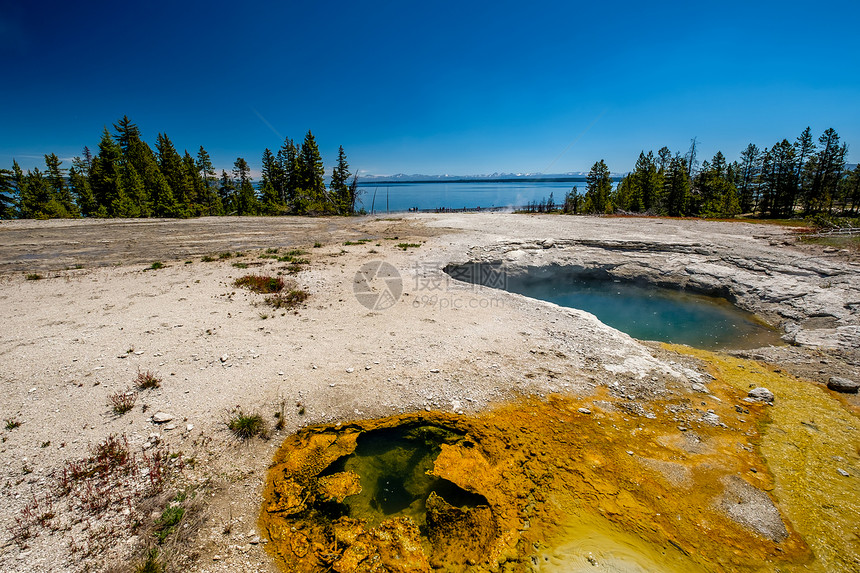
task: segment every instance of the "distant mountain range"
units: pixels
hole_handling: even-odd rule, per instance
[[[569,172],[560,174],[526,173],[498,173],[479,175],[434,175],[412,174],[378,175],[360,175],[358,181],[362,184],[386,184],[448,182],[504,182],[527,181],[557,181],[561,182],[572,181],[586,181],[587,172]],[[621,179],[625,174],[612,173],[612,179]]]

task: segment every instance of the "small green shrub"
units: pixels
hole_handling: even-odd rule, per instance
[[[246,414],[239,408],[227,422],[228,429],[238,438],[242,440],[247,440],[253,437],[258,436],[265,438],[268,434],[268,428],[262,416],[256,413],[250,414]]]
[[[395,246],[405,251],[409,248],[416,248],[421,247],[421,244],[415,243],[400,243]]]
[[[309,264],[310,261],[308,259],[299,257],[295,255],[288,254],[277,259],[280,262],[286,262],[294,264]]]
[[[324,245],[320,242],[315,242],[313,246],[315,248],[320,248]]]
[[[151,264],[149,268],[151,270],[156,270],[160,269],[164,267],[163,263],[156,261]]]
[[[249,265],[246,263],[239,262],[235,262],[231,264],[233,267],[241,269],[247,269]]]
[[[141,563],[135,566],[134,571],[136,573],[164,573],[165,570],[158,558],[158,550],[155,548],[151,548],[148,552],[145,560]]]
[[[284,289],[285,284],[280,277],[274,277],[262,275],[246,275],[239,278],[234,281],[234,286],[244,288],[260,294],[268,294],[277,293]]]
[[[165,508],[158,521],[155,534],[160,544],[172,533],[183,517],[185,510],[182,506],[176,505],[172,505]]]
[[[201,257],[201,262],[212,262],[216,259],[208,255]]]
[[[278,293],[266,299],[266,303],[277,309],[283,309],[281,308],[291,309],[301,304],[310,296],[308,292],[301,289],[292,289],[285,293]]]
[[[233,257],[233,254],[230,252],[223,252],[218,255],[219,260],[220,259],[228,259]]]
[[[135,384],[137,388],[143,390],[148,389],[152,389],[160,387],[162,379],[156,375],[156,374],[149,370],[142,372],[138,369],[138,373],[135,379]]]
[[[127,391],[113,394],[109,397],[109,401],[112,408],[113,413],[120,416],[133,409],[136,399],[136,394]]]
[[[40,280],[44,278],[43,276],[37,273],[31,273],[26,275],[26,280]]]
[[[10,431],[14,429],[16,429],[21,426],[21,422],[13,418],[7,418],[5,421],[5,429]]]

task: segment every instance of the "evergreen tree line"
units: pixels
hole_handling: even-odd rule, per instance
[[[768,148],[760,149],[751,142],[741,154],[740,160],[729,163],[719,150],[711,160],[698,165],[695,139],[686,154],[673,153],[665,146],[656,153],[641,153],[632,172],[626,175],[614,189],[609,169],[603,160],[597,161],[589,171],[584,196],[575,187],[566,197],[561,210],[576,213],[601,213],[628,212],[660,215],[729,218],[744,213],[763,217],[788,218],[798,215],[809,216],[842,214],[856,216],[860,205],[860,164],[850,171],[846,170],[847,145],[841,142],[835,129],[827,129],[815,142],[808,126],[793,143],[785,139]]]
[[[81,157],[75,157],[67,171],[55,154],[45,155],[45,171],[36,168],[25,173],[14,159],[12,169],[0,169],[0,218],[134,217],[192,217],[209,215],[354,214],[358,195],[357,178],[351,175],[344,151],[341,145],[329,187],[325,185],[324,165],[313,134],[309,131],[299,147],[288,137],[275,156],[268,148],[264,151],[260,190],[255,189],[248,164],[242,157],[237,158],[230,173],[223,169],[219,178],[207,152],[201,145],[195,158],[186,150],[181,156],[167,135],[158,133],[154,152],[142,139],[139,128],[126,115],[113,126],[113,134],[105,128],[95,156],[86,146]]]

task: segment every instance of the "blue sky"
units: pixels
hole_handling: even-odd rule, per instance
[[[762,147],[796,137],[808,124],[816,135],[833,126],[850,146],[849,161],[860,160],[860,1],[780,2],[515,2],[291,1],[125,3],[97,2],[4,2],[0,7],[0,167],[10,167],[13,156],[25,168],[40,166],[45,152],[71,159],[86,145],[95,150],[103,127],[128,114],[152,145],[158,132],[166,132],[180,151],[206,147],[218,168],[229,168],[238,155],[257,168],[264,148],[278,149],[286,135],[300,141],[311,128],[330,168],[339,145],[343,145],[352,168],[371,173],[477,174],[499,172],[561,172],[586,170],[603,158],[614,172],[630,170],[642,149],[685,151],[694,136],[700,143],[700,159],[721,150],[733,160],[750,141]]]

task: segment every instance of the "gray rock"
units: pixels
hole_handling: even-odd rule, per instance
[[[159,424],[168,422],[173,420],[174,416],[170,414],[163,412],[157,412],[152,418],[153,423]]]
[[[728,476],[722,480],[725,487],[724,492],[719,504],[732,520],[749,529],[776,542],[780,542],[788,537],[788,532],[782,520],[780,513],[767,493],[753,486],[738,476]]]
[[[220,357],[220,361],[223,363],[225,363],[228,361],[229,357],[229,355],[228,354],[224,354]]]
[[[858,389],[860,389],[860,382],[840,377],[831,377],[827,384],[828,388],[835,391],[845,393],[858,393]]]
[[[583,407],[578,409],[578,412],[586,415],[591,414],[591,411],[588,409]]]
[[[774,400],[774,395],[769,389],[762,387],[752,389],[748,393],[748,397],[755,400],[768,403],[772,403]]]
[[[837,468],[837,472],[844,477],[850,477],[850,474],[846,471],[840,468]]]

